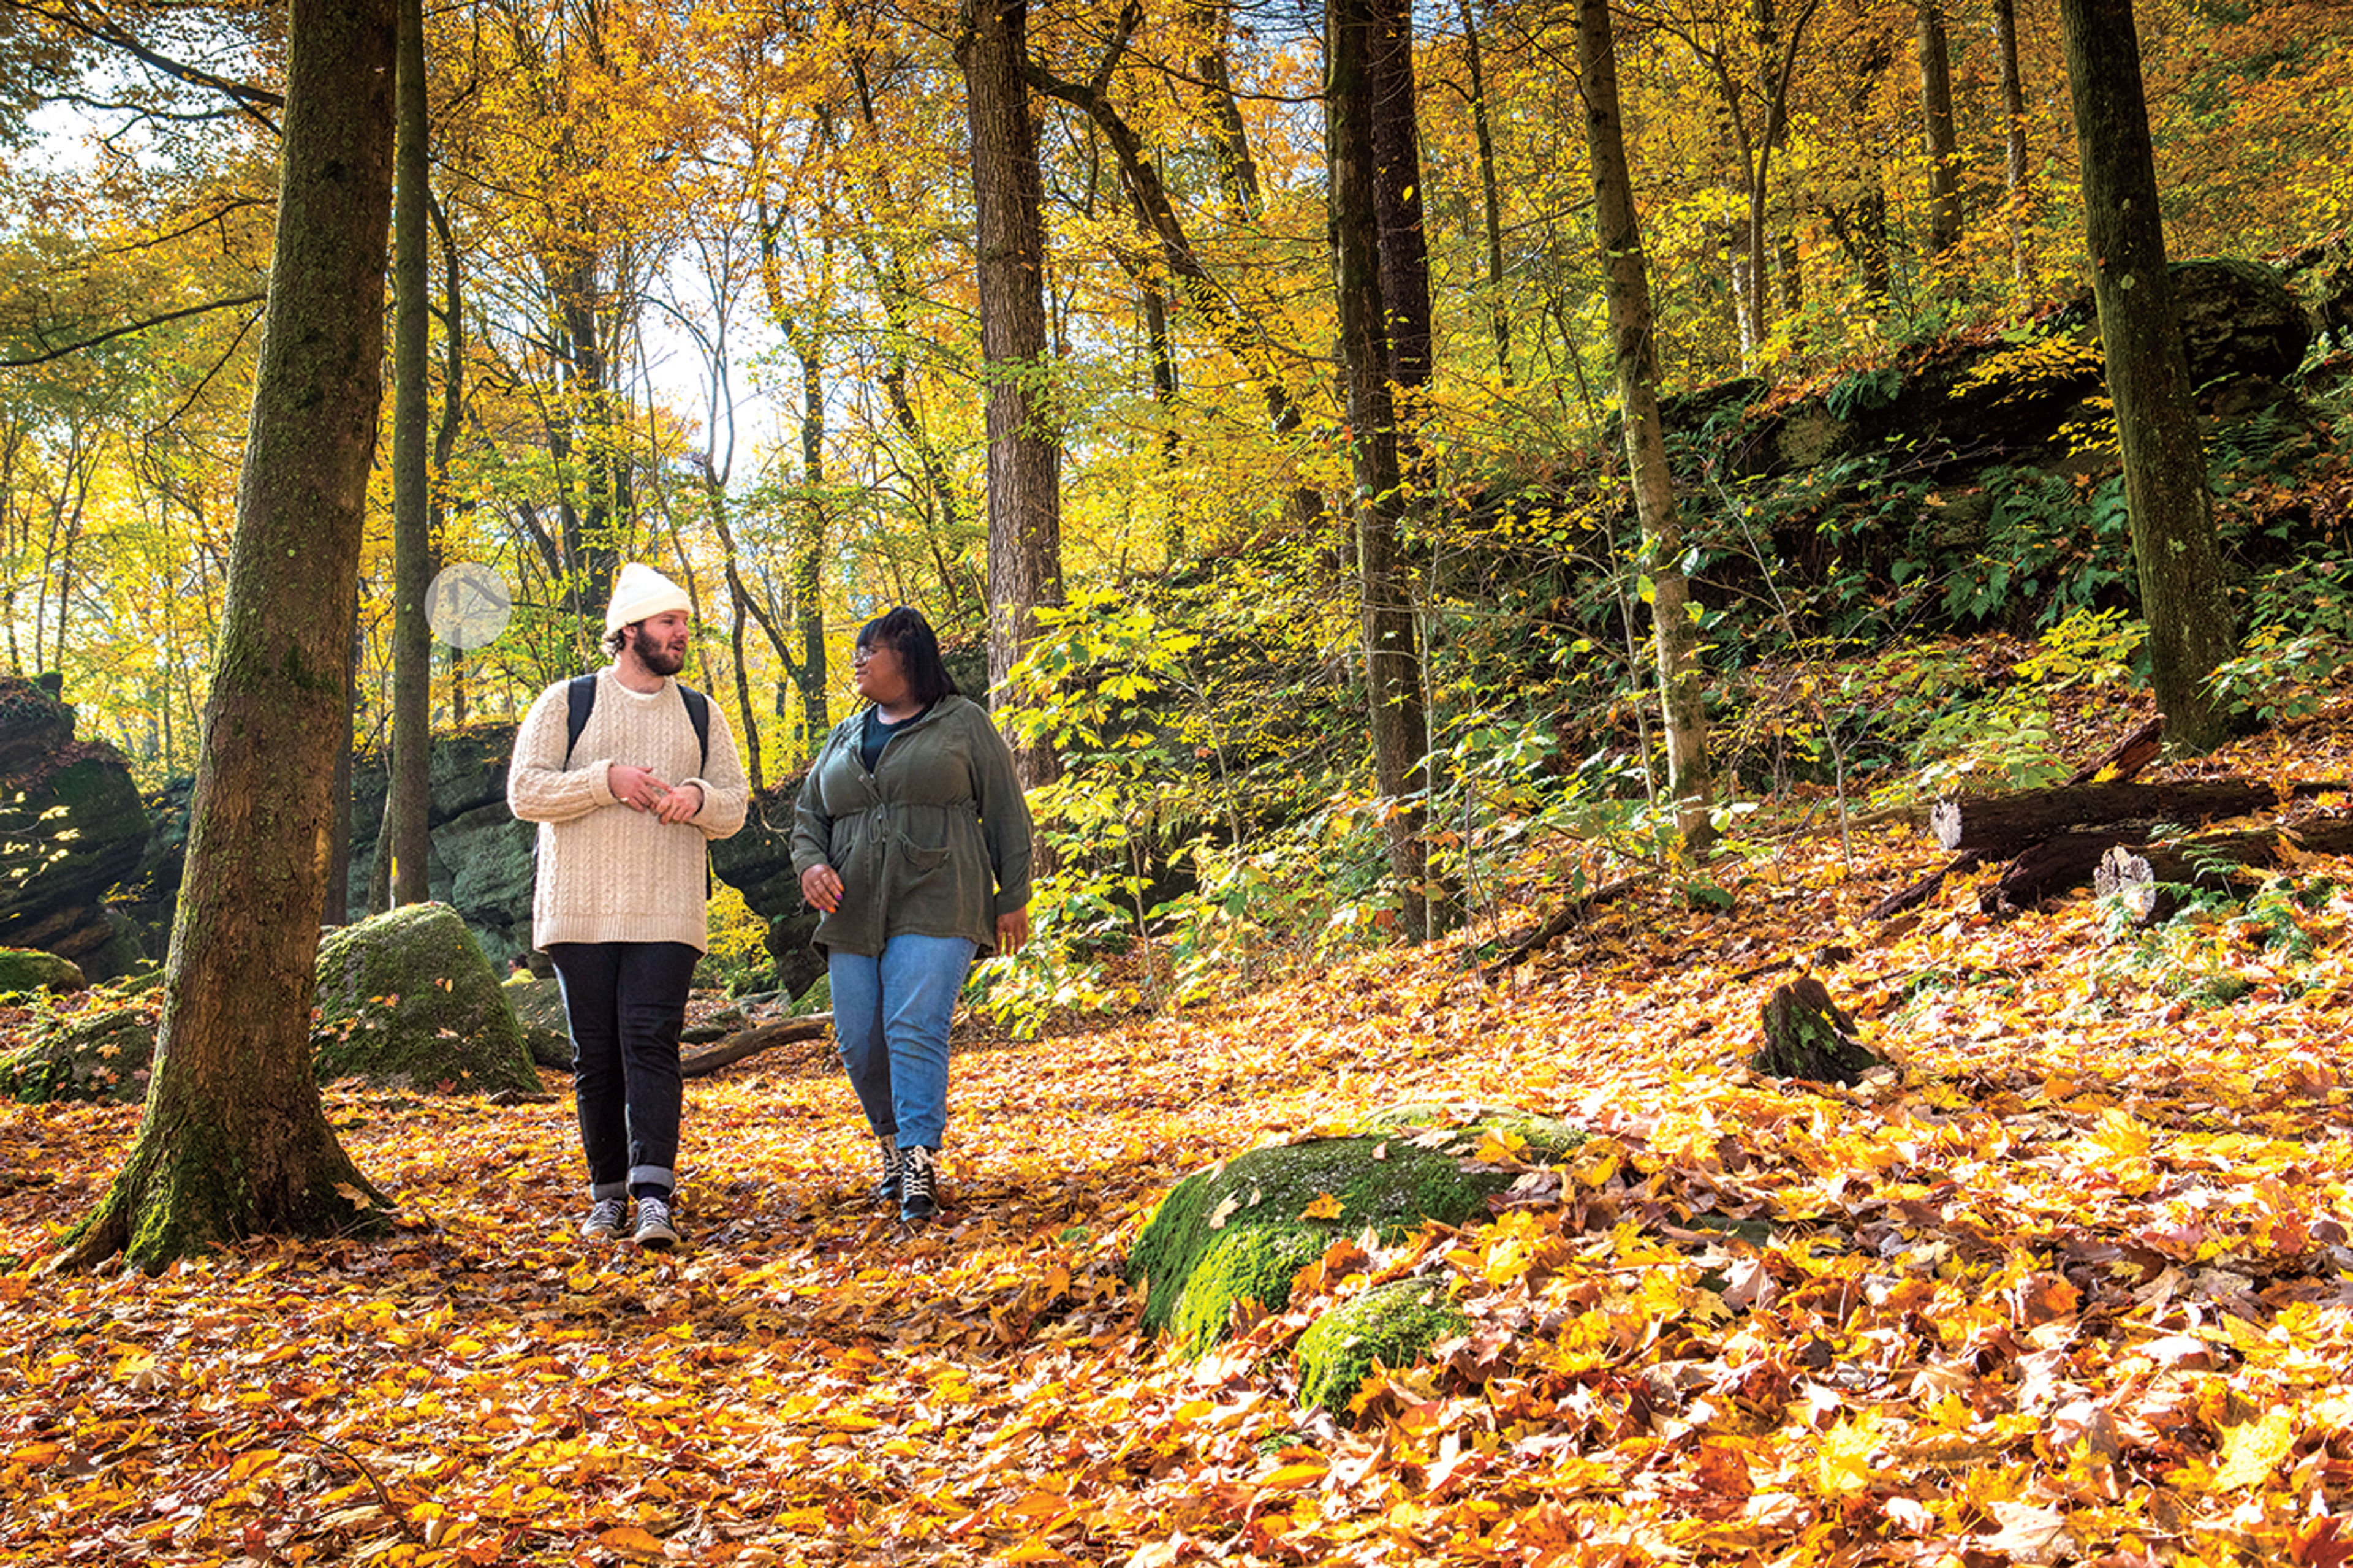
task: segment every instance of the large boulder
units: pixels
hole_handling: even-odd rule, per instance
[[[136,867],[149,833],[146,813],[124,757],[110,743],[74,740],[74,710],[59,700],[57,681],[0,677],[0,943],[47,951],[74,961],[91,980],[112,978],[139,965],[142,956],[129,922],[107,910],[107,895]]]
[[[513,817],[505,802],[505,782],[517,727],[512,721],[486,721],[434,735],[431,750],[427,805],[429,897],[456,910],[486,952],[500,960],[529,945],[536,828]],[[382,826],[386,787],[385,763],[379,754],[362,757],[353,767],[351,871],[347,920],[365,919],[369,879]]]
[[[86,988],[88,980],[78,964],[56,954],[35,949],[0,947],[0,993],[34,991],[73,992]]]
[[[318,1004],[313,1039],[316,1071],[322,1081],[351,1076],[427,1089],[536,1092],[541,1088],[516,1015],[482,951],[455,910],[441,903],[405,907],[326,933],[317,959]]]
[[[501,986],[513,1009],[523,1036],[526,1049],[533,1061],[541,1067],[566,1070],[571,1068],[572,1049],[560,984],[557,980],[534,978],[527,980],[511,980]]]
[[[0,1054],[0,1093],[24,1103],[104,1101],[132,1104],[145,1099],[157,1031],[150,1009],[131,1006],[112,1009],[41,1032],[26,1043]]]
[[[2171,268],[2176,310],[2193,386],[2239,378],[2282,382],[2299,367],[2315,334],[2306,311],[2274,268],[2254,261],[2230,257],[2181,261]]]

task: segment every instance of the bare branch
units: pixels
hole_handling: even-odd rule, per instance
[[[107,331],[94,336],[26,357],[0,358],[0,368],[18,368],[47,363],[110,341],[183,319],[216,310],[262,302],[266,296],[260,293],[228,298],[177,310]]]

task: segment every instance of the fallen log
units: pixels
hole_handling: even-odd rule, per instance
[[[1500,970],[1522,963],[1586,917],[1593,909],[1657,875],[1654,870],[1644,870],[1596,889],[1580,898],[1574,899],[1499,957],[1495,963]]]
[[[2092,885],[2101,894],[2123,891],[2138,924],[2166,918],[2180,905],[2177,889],[2221,882],[2218,867],[2275,869],[2286,862],[2284,848],[2314,855],[2353,855],[2353,817],[2334,816],[2286,827],[2221,834],[2152,846],[2109,841],[2084,861],[2085,844],[2051,842],[2021,858],[1979,899],[1984,912],[2016,912],[2080,886]]]
[[[2283,801],[2272,785],[2233,781],[2148,784],[2116,782],[2055,786],[2000,795],[1952,797],[1939,802],[1931,813],[1931,829],[1947,851],[1978,850],[1989,856],[2008,858],[2043,840],[2071,830],[2163,823],[2191,825],[2278,806]],[[2342,782],[2295,786],[2298,795],[2348,787]]]
[[[774,1021],[737,1032],[714,1044],[710,1049],[682,1058],[679,1067],[682,1078],[692,1078],[707,1075],[781,1044],[820,1038],[830,1027],[832,1016],[828,1013]]]
[[[2085,784],[2103,780],[2119,781],[2131,779],[2160,753],[2165,717],[2160,713],[2120,742],[2105,755],[2086,764],[2063,782],[2068,785]]]

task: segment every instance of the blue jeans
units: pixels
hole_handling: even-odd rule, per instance
[[[877,1135],[895,1135],[901,1147],[941,1147],[945,1125],[951,1016],[976,950],[970,940],[904,933],[888,939],[880,957],[832,952],[828,958],[837,1045],[870,1127]]]
[[[673,942],[555,943],[546,950],[560,980],[573,1046],[576,1110],[594,1199],[672,1194],[682,1098],[679,1046],[693,970],[702,954],[687,944]]]

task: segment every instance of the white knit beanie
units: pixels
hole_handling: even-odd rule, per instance
[[[614,588],[606,618],[606,630],[608,635],[623,627],[670,611],[691,611],[691,603],[686,593],[658,570],[638,563],[624,563]]]

